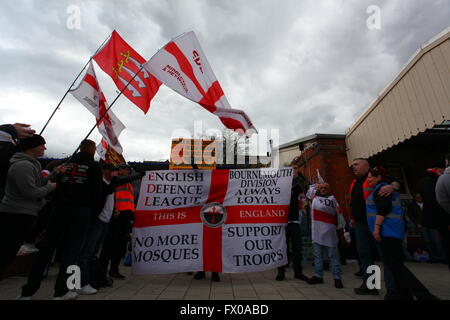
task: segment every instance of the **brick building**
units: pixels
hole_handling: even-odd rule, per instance
[[[348,166],[345,141],[345,135],[333,134],[314,134],[303,138],[298,139],[282,145],[278,148],[280,166],[289,166],[292,160],[296,161],[301,172],[308,182],[313,183],[318,182],[318,178],[317,171],[319,171],[321,177],[330,184],[333,193],[343,209],[345,214],[347,214],[346,205],[349,187],[353,179],[353,175]]]

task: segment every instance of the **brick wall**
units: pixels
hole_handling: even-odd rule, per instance
[[[307,158],[306,165],[301,165],[300,170],[307,179],[312,182],[317,182],[317,173],[316,169],[319,169],[320,174],[326,182],[330,184],[334,196],[335,196],[343,210],[343,213],[347,215],[348,212],[346,202],[350,185],[353,179],[353,175],[348,166],[346,151],[345,140],[343,139],[317,139],[311,148],[307,149],[302,156],[303,159]]]

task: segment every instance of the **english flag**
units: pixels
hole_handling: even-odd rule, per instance
[[[101,116],[105,113],[108,107],[105,97],[100,87],[91,60],[87,71],[83,79],[77,87],[69,92],[86,107],[95,117],[98,122]],[[97,126],[100,133],[105,140],[115,151],[121,154],[123,150],[118,138],[120,134],[125,127],[115,115],[112,111],[109,111],[103,118]]]
[[[140,55],[127,43],[122,39],[118,33],[114,30],[109,41],[93,58],[104,72],[106,72],[113,80],[121,92],[132,78],[135,77],[124,91],[123,94],[146,114],[149,110],[151,101],[161,85],[161,82],[141,66],[147,61]]]
[[[97,145],[96,149],[97,153],[100,157],[101,159],[105,161],[106,159],[106,154],[108,149],[108,145],[106,141],[102,138],[100,143]]]
[[[214,272],[227,273],[254,272],[272,269],[287,264],[286,226],[288,222],[289,208],[293,173],[291,168],[262,168],[258,169],[230,170],[173,170],[147,171],[142,180],[140,192],[134,218],[132,245],[132,261],[133,273],[138,275],[186,272],[202,270]]]
[[[250,129],[256,130],[248,117],[243,111],[232,108],[225,96],[223,91],[212,70],[194,32],[191,31],[182,35],[169,43],[162,49],[157,52],[144,66],[147,71],[152,74],[169,87],[183,96],[199,104],[206,109],[217,116],[226,127],[235,130],[241,130],[246,131]]]

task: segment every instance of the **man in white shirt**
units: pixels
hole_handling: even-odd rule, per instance
[[[322,183],[317,186],[318,191],[318,195],[311,195],[312,199],[312,239],[314,254],[314,266],[315,272],[308,282],[308,284],[314,284],[323,283],[323,251],[326,250],[330,261],[331,270],[336,288],[343,288],[341,277],[341,266],[339,262],[339,256],[337,248],[338,242],[337,229],[339,210],[339,206],[337,201],[330,191],[330,187],[328,183]]]

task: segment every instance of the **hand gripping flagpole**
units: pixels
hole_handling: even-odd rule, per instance
[[[82,141],[86,140],[98,125],[103,119],[114,104],[117,100],[128,87],[129,85],[142,70],[144,66],[143,64],[142,64],[139,70],[135,74],[128,82],[125,86],[119,93],[113,101],[106,110],[99,118],[96,123]],[[65,163],[69,163],[73,157],[77,152],[79,150],[80,146],[79,145],[72,155]]]
[[[56,112],[59,108],[59,107],[75,83],[82,73],[86,68],[91,61],[94,55],[95,56],[103,47],[103,46],[111,36],[110,34],[95,52],[90,58],[78,75],[76,77],[70,86],[61,99],[51,115],[42,129],[38,135],[42,135],[43,131],[44,131]]]

